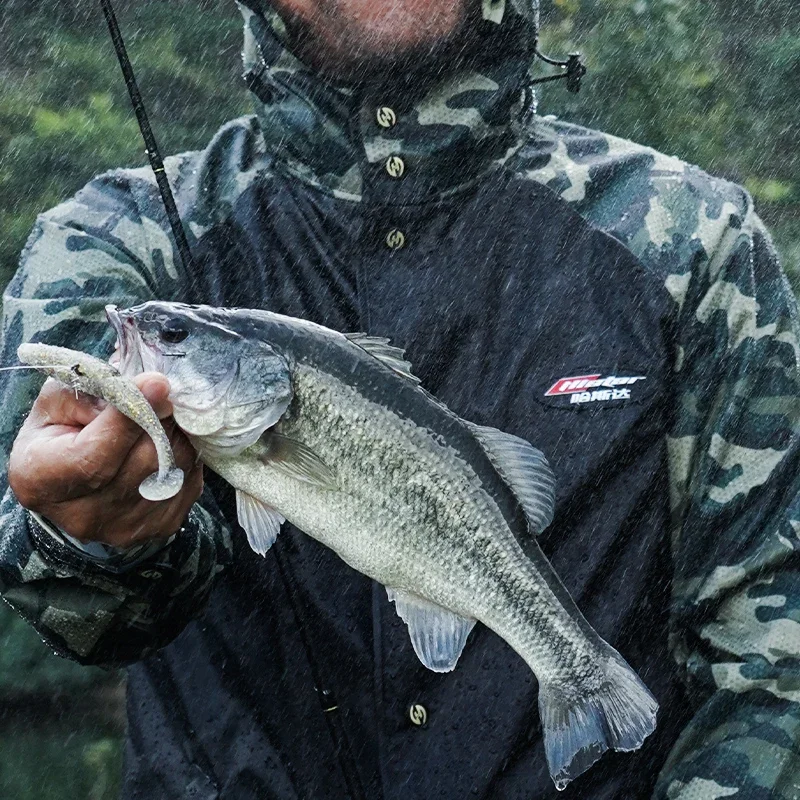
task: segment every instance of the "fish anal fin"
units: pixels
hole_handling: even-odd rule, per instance
[[[463,617],[411,593],[387,587],[387,594],[390,601],[394,601],[398,615],[406,622],[414,651],[424,666],[435,672],[448,672],[453,670],[464,648],[468,636],[475,624],[476,620]]]
[[[379,360],[399,375],[416,384],[421,381],[412,373],[412,365],[406,360],[403,349],[391,345],[388,338],[370,336],[364,333],[346,333],[346,338]]]
[[[555,477],[543,453],[535,448],[528,442],[516,436],[491,428],[465,421],[484,450],[497,471],[516,495],[526,514],[530,527],[534,534],[541,533],[552,521],[555,502]]]
[[[263,557],[276,540],[281,526],[285,520],[276,510],[241,490],[236,490],[237,515],[240,526],[245,530],[251,549]]]
[[[292,478],[328,490],[334,490],[338,488],[335,476],[332,471],[312,449],[303,443],[273,431],[268,431],[262,436],[261,441],[264,447],[259,455],[261,461],[277,469]]]

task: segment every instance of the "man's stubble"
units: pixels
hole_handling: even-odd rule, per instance
[[[334,79],[351,80],[396,70],[417,68],[423,64],[429,69],[440,69],[472,47],[475,26],[470,24],[479,4],[474,0],[269,0],[285,22],[292,38],[292,48],[296,55],[317,71]]]

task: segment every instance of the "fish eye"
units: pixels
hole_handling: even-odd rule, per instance
[[[189,336],[189,331],[185,328],[181,327],[180,324],[174,321],[168,321],[164,323],[159,334],[163,342],[170,344],[175,344],[185,340]]]

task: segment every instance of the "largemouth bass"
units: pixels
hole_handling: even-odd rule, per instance
[[[452,671],[477,621],[495,631],[527,662],[539,682],[539,709],[549,770],[559,790],[610,749],[628,751],[639,748],[655,726],[657,702],[619,653],[600,638],[583,617],[533,538],[552,521],[555,480],[543,454],[520,438],[462,420],[420,386],[402,352],[384,340],[360,334],[344,334],[301,320],[268,312],[151,302],[122,311],[110,306],[106,311],[120,342],[120,371],[131,376],[143,370],[159,370],[169,378],[176,422],[190,438],[205,463],[236,488],[238,518],[254,551],[264,554],[274,542],[285,519],[330,548],[355,569],[383,584],[408,628],[415,654],[431,671]]]
[[[176,464],[170,443],[165,431],[153,408],[131,378],[121,374],[115,366],[85,353],[61,347],[39,343],[23,343],[18,349],[17,354],[20,361],[41,371],[72,389],[100,398],[117,408],[120,412],[143,428],[153,441],[158,459],[158,470],[143,481],[138,488],[141,496],[148,500],[157,501],[172,498],[183,485],[184,473]]]

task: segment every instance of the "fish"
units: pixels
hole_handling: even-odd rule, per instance
[[[658,702],[622,656],[590,627],[534,539],[553,520],[556,480],[544,454],[521,438],[462,419],[421,386],[404,354],[387,339],[359,333],[344,334],[301,319],[261,310],[220,308],[153,301],[123,310],[107,306],[106,313],[119,338],[121,373],[156,370],[168,376],[175,420],[192,442],[203,462],[235,488],[238,520],[253,550],[264,556],[275,541],[285,520],[332,550],[350,566],[386,587],[387,599],[406,624],[414,652],[426,667],[438,673],[453,670],[477,622],[493,630],[523,658],[537,678],[539,712],[548,766],[556,788],[563,789],[608,750],[637,750],[656,726]]]
[[[156,450],[158,461],[158,470],[142,481],[138,488],[141,496],[150,501],[166,500],[176,495],[183,485],[184,473],[176,464],[171,445],[163,425],[145,396],[129,376],[122,375],[115,366],[83,352],[43,343],[24,343],[18,347],[17,355],[20,361],[37,369],[72,389],[101,399],[112,405],[142,428],[152,440]]]

